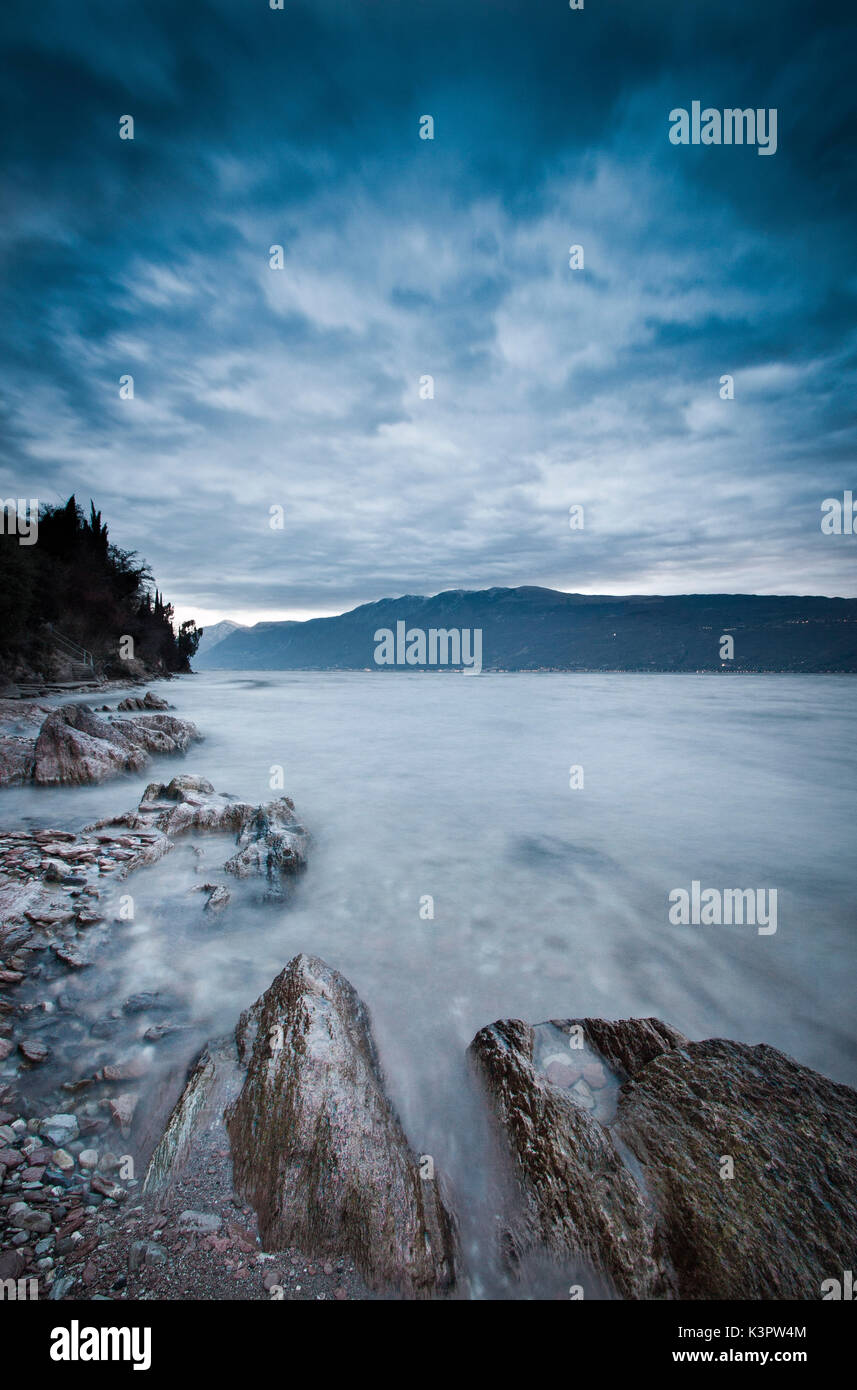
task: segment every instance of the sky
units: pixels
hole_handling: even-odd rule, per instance
[[[334,613],[387,596],[529,583],[586,593],[758,592],[857,595],[857,535],[823,535],[821,502],[856,487],[855,38],[854,6],[786,0],[627,0],[454,0],[286,0],[281,11],[265,0],[4,1],[0,100],[0,495],[97,502],[115,543],[145,557],[180,619],[253,621]],[[671,143],[671,111],[701,107],[777,109],[777,147]],[[125,115],[134,116],[134,139],[119,138]],[[583,266],[570,268],[570,246],[583,247]]]

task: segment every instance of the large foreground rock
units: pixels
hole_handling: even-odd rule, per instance
[[[534,1250],[558,1259],[579,1255],[615,1295],[638,1298],[819,1299],[822,1282],[852,1268],[857,1239],[857,1188],[852,1165],[857,1146],[857,1092],[826,1079],[770,1047],[715,1040],[692,1043],[656,1019],[613,1022],[584,1018],[536,1026],[512,1019],[483,1029],[470,1045],[516,1171],[518,1202],[504,1235],[512,1265]]]
[[[256,1208],[263,1243],[269,1250],[294,1245],[319,1256],[349,1254],[372,1286],[398,1290],[407,1296],[424,1296],[451,1290],[455,1279],[454,1224],[441,1195],[438,1178],[422,1179],[418,1160],[387,1097],[365,1008],[348,981],[316,957],[296,956],[240,1021],[237,1035],[239,1052],[248,1071],[239,1096],[227,1116],[237,1191]]]
[[[33,781],[42,785],[97,783],[123,772],[137,772],[147,765],[151,756],[183,752],[202,736],[193,724],[170,715],[158,714],[122,719],[104,719],[85,704],[71,704],[52,711],[45,719],[35,743],[32,772]]]

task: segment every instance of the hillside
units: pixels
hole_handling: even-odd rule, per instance
[[[733,670],[857,672],[857,599],[751,595],[585,596],[528,586],[475,591],[451,590],[432,597],[406,596],[364,605],[339,616],[299,622],[267,622],[234,632],[196,660],[197,669],[398,669],[375,664],[375,632],[404,622],[408,629],[482,629],[482,664],[485,669],[531,670],[535,669],[668,671]],[[721,636],[734,636],[734,660],[721,661]]]

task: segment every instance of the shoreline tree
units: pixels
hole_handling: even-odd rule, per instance
[[[175,633],[173,605],[165,602],[145,561],[110,542],[107,525],[92,501],[88,518],[72,495],[64,506],[42,505],[39,510],[38,537],[35,545],[22,546],[6,526],[0,534],[0,669],[9,678],[53,679],[70,658],[58,650],[62,640],[86,649],[92,656],[96,674],[119,677],[132,671],[144,676],[187,673],[203,632],[190,619]],[[133,663],[122,659],[122,638],[133,638]]]

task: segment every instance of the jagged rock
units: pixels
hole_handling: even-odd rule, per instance
[[[115,1123],[124,1134],[129,1131],[138,1102],[138,1097],[132,1093],[124,1093],[108,1100],[108,1107]]]
[[[115,726],[97,715],[85,704],[72,704],[53,711],[46,718],[36,741],[33,775],[36,782],[43,785],[66,783],[81,784],[99,782],[125,771],[139,771],[147,763],[146,751],[126,735],[115,732]]]
[[[213,887],[205,904],[204,911],[213,915],[217,915],[227,907],[231,899],[231,894],[229,889],[221,884]]]
[[[47,1212],[38,1211],[28,1207],[23,1201],[12,1205],[8,1210],[9,1224],[15,1229],[44,1235],[51,1230],[51,1220]]]
[[[455,1226],[441,1196],[438,1179],[421,1180],[419,1165],[385,1090],[366,1010],[349,982],[317,958],[301,954],[293,960],[238,1023],[238,1052],[247,1069],[240,1095],[227,1114],[236,1190],[256,1209],[263,1244],[270,1250],[295,1245],[315,1256],[349,1254],[372,1285],[395,1288],[412,1297],[448,1291],[455,1281]]]
[[[48,1139],[50,1143],[57,1147],[73,1141],[78,1137],[79,1129],[77,1119],[73,1114],[59,1113],[47,1117],[41,1121],[39,1132],[42,1136]]]
[[[294,818],[294,804],[289,798],[284,797],[256,809],[239,834],[238,850],[224,865],[225,870],[241,878],[257,874],[266,878],[269,893],[280,894],[285,876],[293,875],[306,865],[307,832]]]
[[[168,784],[151,783],[146,789],[137,811],[126,818],[126,823],[136,825],[147,824],[172,837],[195,830],[239,833],[257,808],[227,795],[215,792],[213,786],[205,778],[189,775],[179,775]]]
[[[150,710],[163,711],[169,708],[168,702],[160,697],[156,696],[151,692],[147,692],[144,697],[127,697],[119,702],[117,706],[117,711],[131,711],[135,710],[144,711]]]
[[[143,1265],[154,1266],[160,1266],[168,1264],[168,1255],[166,1249],[155,1242],[146,1240],[132,1242],[129,1251],[128,1266],[131,1273],[137,1272]]]
[[[511,1151],[521,1200],[503,1235],[508,1259],[513,1267],[535,1251],[560,1259],[581,1258],[594,1271],[597,1281],[627,1298],[663,1297],[668,1293],[669,1281],[651,1212],[608,1129],[566,1089],[551,1083],[535,1064],[536,1031],[522,1020],[506,1020],[479,1031],[469,1049],[486,1080],[499,1124]],[[570,1085],[579,1079],[576,1070]]]
[[[853,1169],[857,1147],[857,1092],[801,1065],[772,1047],[712,1039],[666,1052],[636,1074],[621,1093],[618,1124],[648,1183],[678,1278],[680,1298],[818,1299],[823,1280],[852,1267],[857,1240],[857,1183]],[[722,1161],[727,1154],[734,1160],[734,1178],[720,1177]]]
[[[296,820],[294,802],[286,797],[255,806],[216,792],[205,778],[180,774],[168,784],[151,783],[146,789],[137,811],[108,823],[114,825],[122,823],[136,829],[149,826],[172,838],[191,831],[228,832],[237,834],[237,851],[222,867],[239,878],[261,875],[265,878],[269,895],[280,895],[284,881],[305,866],[308,838],[305,828]],[[224,888],[214,907],[223,904]]]
[[[71,704],[51,712],[44,721],[35,744],[32,779],[42,785],[97,783],[125,771],[138,772],[146,765],[152,753],[160,754],[182,752],[201,736],[193,724],[168,715],[156,714],[134,719],[106,720],[85,704]]]
[[[620,1296],[722,1299],[818,1299],[823,1281],[850,1267],[857,1238],[857,1188],[851,1166],[857,1143],[857,1092],[826,1079],[774,1049],[720,1040],[691,1042],[657,1019],[618,1021],[561,1020],[534,1028],[515,1019],[484,1028],[470,1044],[514,1163],[519,1199],[505,1236],[513,1260],[536,1248],[556,1258],[579,1254]],[[606,1085],[589,1089],[597,1110],[582,1109],[576,1092],[586,1067],[603,1066]],[[550,1077],[562,1051],[564,1041],[562,1086]],[[568,1047],[582,1033],[583,1049]],[[730,1178],[726,1158],[735,1166]]]
[[[187,751],[191,743],[201,740],[202,736],[192,722],[165,714],[152,714],[141,717],[112,721],[110,727],[115,730],[120,728],[149,753],[161,755]]]
[[[193,1068],[182,1093],[171,1114],[161,1138],[149,1163],[144,1181],[144,1192],[148,1195],[163,1193],[184,1164],[211,1100],[212,1093],[218,1073],[216,1044],[204,1049]],[[227,1069],[230,1059],[229,1054],[232,1050],[226,1042],[223,1070]]]
[[[35,739],[0,736],[0,786],[19,785],[29,781],[32,775],[35,745]]]
[[[221,1217],[215,1213],[200,1212],[188,1209],[182,1212],[179,1217],[179,1228],[205,1234],[210,1234],[218,1232],[224,1223]]]

